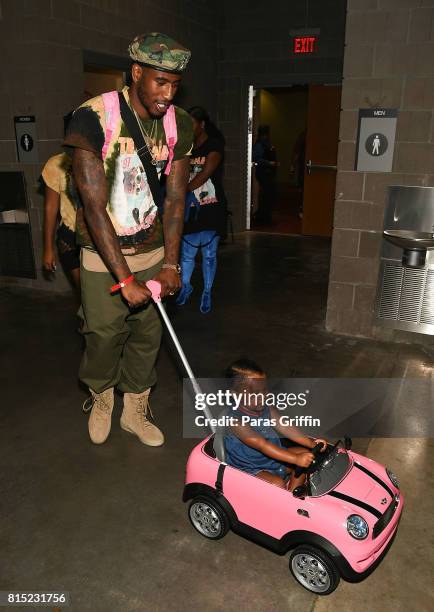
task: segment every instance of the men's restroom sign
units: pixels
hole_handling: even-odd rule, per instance
[[[22,163],[38,163],[37,139],[36,132],[35,116],[16,116],[14,118],[16,138],[16,142],[18,157],[18,161]]]
[[[359,109],[359,120],[356,153],[355,170],[360,171],[366,171],[389,172],[392,170],[394,146],[397,120],[397,109]]]
[[[378,156],[383,155],[386,151],[388,147],[388,141],[385,135],[380,133],[371,134],[366,140],[365,148],[368,153],[373,156]]]

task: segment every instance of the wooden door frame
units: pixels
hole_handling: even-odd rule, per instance
[[[291,75],[282,79],[273,78],[269,80],[265,78],[258,81],[254,79],[243,79],[241,84],[242,90],[242,104],[243,114],[241,123],[242,127],[242,141],[241,154],[243,158],[242,166],[244,169],[242,177],[244,181],[245,189],[243,196],[244,205],[243,208],[243,216],[246,220],[244,230],[250,230],[250,225],[247,221],[248,215],[250,215],[252,200],[251,201],[252,190],[248,188],[247,183],[248,177],[251,173],[247,167],[251,162],[249,155],[248,145],[249,93],[249,88],[252,87],[256,92],[262,89],[277,88],[290,88],[294,86],[325,85],[340,85],[342,88],[343,78],[342,74],[327,74],[325,75]]]

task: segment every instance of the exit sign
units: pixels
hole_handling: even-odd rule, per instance
[[[303,56],[317,54],[319,49],[320,28],[301,28],[297,29],[291,29],[289,33],[291,44],[291,54],[294,56]]]
[[[294,54],[301,55],[314,54],[317,50],[317,46],[318,36],[300,36],[294,37],[293,50]]]

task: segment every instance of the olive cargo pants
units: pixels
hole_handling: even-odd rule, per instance
[[[81,286],[82,304],[79,315],[84,319],[82,331],[85,341],[85,348],[79,371],[79,379],[97,394],[116,385],[121,392],[140,393],[156,383],[155,364],[160,346],[162,333],[160,318],[152,301],[148,302],[146,306],[131,310],[123,299],[120,292],[110,295],[110,288],[115,282],[111,273],[87,271],[81,266]],[[135,273],[136,279],[143,282],[152,279],[159,271],[163,262],[161,262],[147,270]]]

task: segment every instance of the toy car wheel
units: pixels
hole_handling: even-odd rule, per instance
[[[197,531],[204,536],[210,539],[220,539],[229,531],[229,522],[226,516],[219,506],[215,502],[210,499],[204,498],[196,498],[191,502],[189,509],[189,517],[192,524]]]
[[[296,548],[291,554],[289,564],[290,570],[296,580],[305,588],[311,592],[321,595],[326,595],[334,591],[337,587],[340,580],[340,576],[332,560],[323,552],[319,549],[305,545]]]

